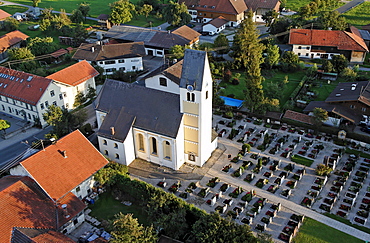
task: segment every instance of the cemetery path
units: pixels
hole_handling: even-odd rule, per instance
[[[246,190],[255,190],[258,197],[266,198],[271,202],[275,203],[279,203],[283,206],[299,214],[309,217],[329,226],[360,239],[366,241],[370,240],[370,234],[364,232],[345,224],[314,211],[310,209],[297,204],[293,202],[276,195],[270,193],[266,191],[253,186],[246,182],[240,179],[232,177],[228,174],[226,174],[218,170],[211,168],[206,175],[211,178],[216,177],[220,178],[221,181],[231,184],[234,186],[239,186]]]

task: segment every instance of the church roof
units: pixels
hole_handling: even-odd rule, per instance
[[[131,126],[137,128],[175,138],[177,135],[182,119],[182,115],[180,112],[180,100],[179,95],[148,88],[134,84],[127,83],[110,79],[107,79],[101,91],[98,96],[96,103],[96,109],[108,113],[99,131],[99,135],[106,137],[112,137],[110,127],[115,127],[115,135],[111,138],[120,140],[125,139]],[[122,127],[117,130],[119,126]]]
[[[197,91],[201,91],[202,87],[202,81],[204,74],[204,70],[206,62],[207,55],[206,52],[202,51],[187,49],[186,48],[185,52],[182,70],[182,75],[180,83],[180,88],[187,88],[187,85],[193,85],[195,90]]]

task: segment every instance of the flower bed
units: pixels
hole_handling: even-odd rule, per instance
[[[294,165],[291,163],[288,164],[288,165],[284,167],[284,170],[289,171],[293,171],[294,169]]]
[[[301,205],[303,205],[307,207],[311,207],[313,202],[313,200],[307,197],[304,197],[304,198],[301,203]]]
[[[362,201],[362,203],[369,205],[370,203],[370,199],[366,198],[363,198]]]
[[[231,186],[226,183],[224,183],[220,188],[220,189],[222,192],[226,192],[227,190],[227,189]]]
[[[362,217],[367,218],[369,216],[369,212],[365,210],[359,210],[356,214]]]
[[[167,182],[163,181],[159,181],[161,182],[158,182],[157,186],[158,184],[158,186],[163,188],[167,186]]]
[[[324,204],[325,203],[329,205],[332,205],[334,203],[334,199],[325,198],[324,200]]]
[[[201,198],[205,198],[209,193],[210,189],[208,188],[202,188],[200,192],[199,191],[198,196],[203,197]]]
[[[180,192],[179,197],[186,199],[187,199],[188,195],[188,193],[184,192],[182,193],[181,194]]]
[[[287,182],[286,185],[287,186],[291,188],[292,189],[294,189],[295,188],[297,183],[296,182],[296,181],[291,180]]]
[[[331,209],[330,206],[323,204],[322,204],[318,207],[321,209],[327,212],[330,212]]]
[[[222,168],[223,173],[224,172],[229,172],[229,171],[232,167],[232,165],[230,164],[226,165]]]
[[[233,198],[237,198],[243,191],[244,190],[240,187],[237,187],[237,188],[233,190],[234,191],[230,193],[229,196]]]
[[[267,201],[267,199],[265,198],[260,198],[252,205],[256,208],[259,208],[257,207],[263,208],[265,204]]]
[[[346,205],[342,204],[341,204],[339,208],[339,209],[349,212],[347,211],[351,210],[351,206]]]
[[[271,219],[266,217],[264,217],[261,219],[261,223],[262,222],[268,225],[269,224]]]
[[[219,179],[218,177],[213,177],[215,178],[210,179],[208,183],[206,185],[212,188],[214,188],[220,180]]]
[[[268,189],[267,190],[268,192],[275,193],[278,189],[279,187],[276,185],[270,185]]]
[[[303,222],[304,216],[302,215],[291,214],[293,215],[289,218],[297,222]]]
[[[280,194],[285,197],[288,198],[290,196],[291,190],[287,189],[283,190]]]
[[[240,221],[243,223],[248,225],[252,224],[252,219],[250,218],[244,218]]]
[[[268,178],[270,178],[272,176],[272,172],[268,171],[267,171],[262,175]]]
[[[280,233],[278,238],[283,241],[286,242],[291,242],[291,236],[288,235],[284,233]]]
[[[248,183],[252,182],[252,181],[255,177],[256,176],[252,173],[250,174],[249,174],[245,177],[244,181],[248,182]]]
[[[278,178],[275,179],[274,183],[278,185],[281,185],[282,183],[282,179],[278,177]]]
[[[339,211],[335,214],[337,215],[344,218],[347,216],[347,213],[346,213],[342,211]]]
[[[254,193],[251,191],[247,192],[241,199],[241,200],[246,201],[249,203],[253,198],[254,194],[253,196]]]
[[[337,194],[335,193],[329,192],[327,195],[328,197],[333,198],[337,197]]]
[[[174,183],[168,190],[173,193],[177,192],[178,190],[181,186],[181,184],[179,183]]]
[[[318,191],[314,191],[308,190],[307,195],[312,196],[310,197],[316,198],[318,195]]]
[[[366,220],[365,220],[361,218],[355,217],[354,220],[356,222],[363,225],[366,223]]]
[[[263,178],[259,179],[256,183],[255,186],[261,188],[268,183],[268,180],[266,179],[261,179]]]
[[[322,185],[324,184],[325,180],[321,178],[316,178],[314,182],[315,184]]]

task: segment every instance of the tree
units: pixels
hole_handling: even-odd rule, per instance
[[[59,30],[64,26],[69,26],[71,24],[71,20],[70,19],[67,15],[65,9],[61,9],[60,12],[59,16],[57,15],[52,16],[51,21],[51,25],[54,29]]]
[[[52,11],[53,13],[53,9],[51,6],[50,8],[46,8],[42,10],[43,19],[47,19],[51,20],[53,16]]]
[[[86,98],[89,99],[93,99],[96,95],[96,89],[92,88],[94,87],[90,87],[89,86],[88,91],[86,95]]]
[[[84,21],[84,17],[82,13],[79,9],[75,9],[75,11],[74,9],[70,18],[73,23],[80,23]]]
[[[50,105],[52,106],[49,106],[46,112],[47,113],[43,113],[43,118],[45,122],[49,125],[54,127],[56,126],[62,121],[63,111],[60,107],[54,105]]]
[[[332,58],[332,62],[334,69],[338,74],[342,72],[348,65],[348,61],[346,57],[345,56],[341,54],[342,55],[334,55]]]
[[[112,222],[113,229],[111,232],[113,239],[111,242],[116,243],[124,242],[137,243],[149,243],[153,242],[153,243],[157,241],[157,237],[154,233],[153,226],[145,227],[138,223],[138,221],[135,217],[134,219],[132,214],[124,214],[120,212],[116,215],[114,220]]]
[[[146,19],[147,19],[150,12],[154,10],[153,9],[152,5],[146,4],[145,3],[142,7],[140,12],[144,15],[145,15]]]
[[[328,118],[328,112],[325,110],[321,108],[315,107],[313,111],[313,114],[314,122],[316,126],[317,127],[321,126],[322,122],[326,121]]]
[[[320,176],[325,176],[330,174],[330,173],[333,169],[328,166],[324,164],[319,164],[315,170],[316,174]]]
[[[51,25],[51,23],[50,19],[45,18],[41,20],[39,24],[40,25],[40,29],[41,31],[45,31],[48,30]]]
[[[262,15],[262,19],[265,21],[266,25],[266,27],[270,27],[271,25],[278,16],[280,14],[274,10],[270,10],[268,11],[264,14]]]
[[[299,58],[297,54],[296,54],[292,51],[285,51],[281,59],[281,62],[288,64],[297,64],[299,62]]]
[[[22,47],[24,48],[13,48],[8,50],[9,58],[9,60],[16,60],[27,59],[31,60],[35,58],[35,57],[32,53],[30,49],[26,47]]]
[[[185,47],[180,45],[175,45],[170,48],[169,53],[171,54],[172,60],[173,58],[176,59],[180,59],[184,57],[184,55]]]
[[[332,62],[328,60],[325,60],[322,65],[321,67],[324,71],[325,72],[333,72],[334,68]]]
[[[345,78],[346,81],[351,82],[356,80],[357,74],[354,69],[350,67],[346,67],[346,69],[345,67],[341,73],[341,75],[344,79]]]
[[[266,47],[266,53],[267,55],[264,61],[267,67],[270,69],[274,66],[277,65],[280,57],[279,48],[277,45],[274,45],[269,43]]]
[[[111,11],[109,19],[113,24],[117,25],[128,22],[132,19],[132,11],[136,10],[135,9],[135,6],[127,0],[120,0],[110,4]]]
[[[319,24],[321,29],[325,29],[326,30],[330,29],[335,30],[345,30],[348,26],[345,17],[339,15],[341,14],[337,11],[328,11],[326,12],[322,12],[319,16],[317,20],[317,21]]]
[[[183,2],[180,4],[176,2],[171,1],[164,7],[163,12],[163,14],[164,20],[173,26],[181,26],[190,23],[191,17],[188,12],[186,6]]]
[[[318,68],[316,63],[315,62],[312,66],[307,69],[306,74],[307,77],[315,77],[317,73],[318,69]]]
[[[75,97],[75,101],[73,105],[75,108],[83,104],[87,99],[83,93],[82,92],[78,92]]]
[[[32,0],[33,4],[33,7],[37,7],[40,2],[42,1],[40,0]]]
[[[127,166],[123,165],[113,161],[110,161],[106,166],[98,171],[94,176],[94,180],[98,181],[101,185],[112,185],[116,182],[113,181],[115,176],[118,175],[123,175],[127,174],[128,171]]]
[[[58,45],[54,42],[52,37],[46,37],[44,38],[36,37],[31,39],[30,39],[28,44],[28,48],[31,50],[32,54],[36,56],[51,53],[56,50],[58,49]]]
[[[78,9],[82,14],[86,21],[86,18],[90,10],[90,4],[89,4],[85,2],[82,3],[81,2],[78,8]]]
[[[228,53],[230,48],[229,47],[229,42],[227,38],[224,34],[220,33],[214,41],[214,48],[216,48],[218,55],[219,54],[224,54]],[[217,49],[218,47],[219,49],[218,51]]]
[[[13,31],[18,29],[20,24],[17,20],[11,17],[7,17],[3,23],[3,29],[8,32]]]
[[[10,122],[6,120],[0,119],[0,131],[4,131],[5,133],[5,130],[9,128],[11,125],[11,123]]]

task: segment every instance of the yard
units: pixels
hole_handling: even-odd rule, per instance
[[[145,225],[150,225],[147,221],[147,215],[139,204],[132,202],[132,206],[126,206],[119,201],[114,199],[110,192],[106,192],[100,195],[99,194],[99,199],[93,204],[88,207],[93,211],[89,214],[93,217],[97,218],[99,221],[104,220],[112,220],[117,213],[121,212],[125,214],[132,213],[134,217],[138,219],[139,223]]]
[[[359,243],[364,242],[359,239],[337,230],[319,222],[310,218],[306,218],[302,226],[301,226],[297,235],[293,240],[293,242],[298,243],[313,243],[340,242],[344,242]]]
[[[28,8],[26,7],[14,5],[9,5],[5,6],[0,6],[0,10],[1,9],[12,15],[18,12],[22,12],[20,13],[27,11]]]
[[[347,12],[341,15],[344,16],[346,18],[347,22],[348,23],[357,27],[358,27],[369,24],[370,22],[370,15],[369,17],[370,9],[370,2],[365,2]]]

